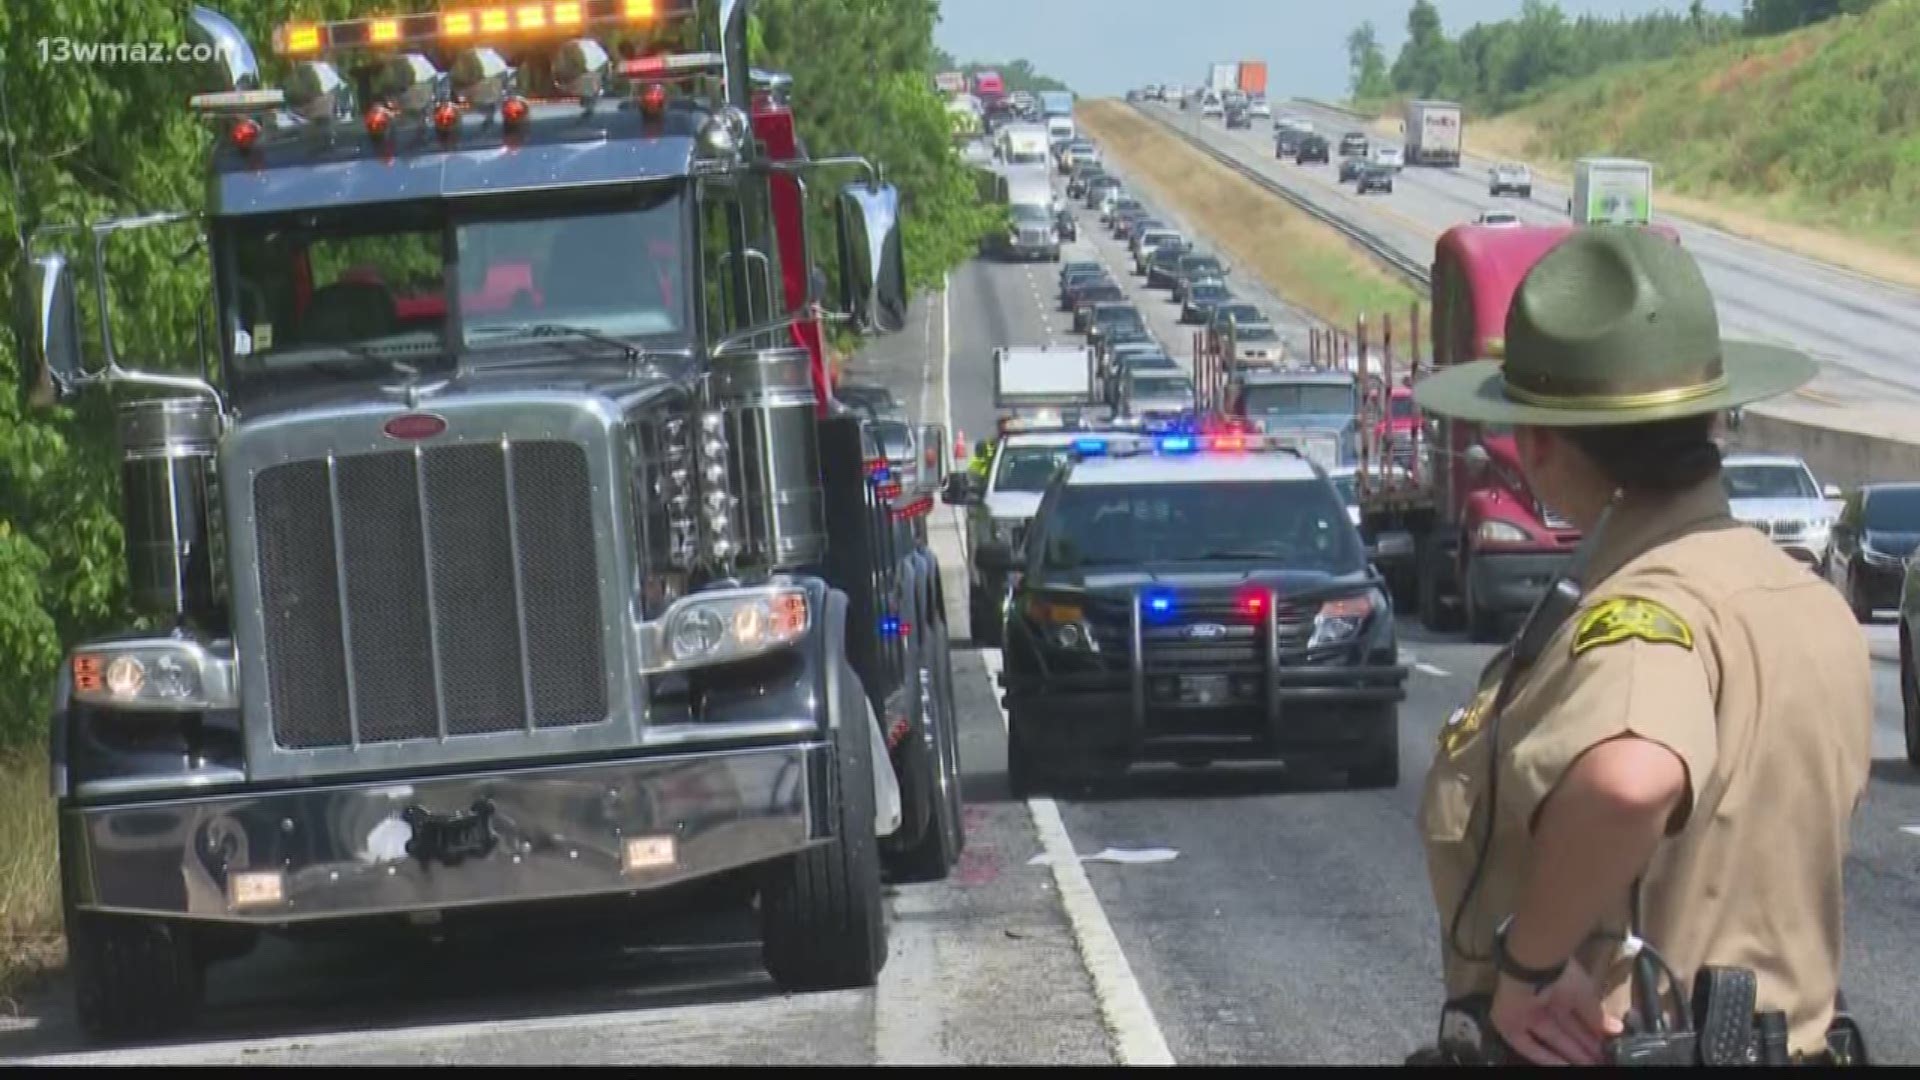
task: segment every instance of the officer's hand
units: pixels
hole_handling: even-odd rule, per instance
[[[1513,1050],[1536,1064],[1602,1064],[1602,1040],[1620,1034],[1624,1025],[1606,1014],[1593,981],[1577,961],[1570,961],[1558,981],[1538,994],[1525,984],[1502,974],[1492,1003],[1491,1020],[1501,1037]]]

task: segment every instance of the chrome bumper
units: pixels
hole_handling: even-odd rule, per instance
[[[831,750],[827,743],[806,744],[432,778],[63,809],[61,825],[77,907],[94,910],[267,924],[644,890],[684,882],[793,853],[830,837],[826,786]]]

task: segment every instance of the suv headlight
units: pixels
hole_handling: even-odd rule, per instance
[[[1084,610],[1080,605],[1032,598],[1025,604],[1025,612],[1040,628],[1043,639],[1052,647],[1066,651],[1100,652],[1084,616]]]
[[[154,639],[87,646],[73,652],[70,662],[74,698],[84,703],[132,711],[192,712],[239,707],[233,657],[216,655],[194,640]]]
[[[803,638],[810,626],[810,605],[805,591],[790,587],[762,587],[697,593],[674,602],[658,620],[637,626],[641,668],[649,674],[747,659],[785,647]]]
[[[1492,543],[1527,543],[1533,538],[1522,528],[1506,522],[1490,520],[1481,523],[1476,531],[1477,538],[1482,541]]]
[[[1371,591],[1357,596],[1336,599],[1323,602],[1315,616],[1313,631],[1308,644],[1308,649],[1347,642],[1358,636],[1367,625],[1373,612],[1384,607],[1377,593]]]

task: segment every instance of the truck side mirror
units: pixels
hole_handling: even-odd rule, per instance
[[[81,367],[79,315],[67,258],[57,253],[36,257],[23,268],[16,290],[17,338],[23,360],[21,376],[27,400],[36,407],[46,407],[70,396],[86,379]]]
[[[892,333],[904,328],[906,319],[907,287],[898,190],[889,184],[872,187],[858,183],[843,188],[838,201],[838,215],[841,269],[842,310],[854,316],[862,330]]]
[[[1485,475],[1490,465],[1490,457],[1485,447],[1477,443],[1464,450],[1463,459],[1470,475],[1477,480]]]

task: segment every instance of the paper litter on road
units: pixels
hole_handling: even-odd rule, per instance
[[[1118,864],[1141,864],[1171,861],[1177,858],[1178,851],[1168,848],[1120,849],[1109,847],[1097,853],[1078,855],[1080,862],[1104,862]],[[1050,865],[1050,859],[1044,851],[1030,858],[1028,865]]]

